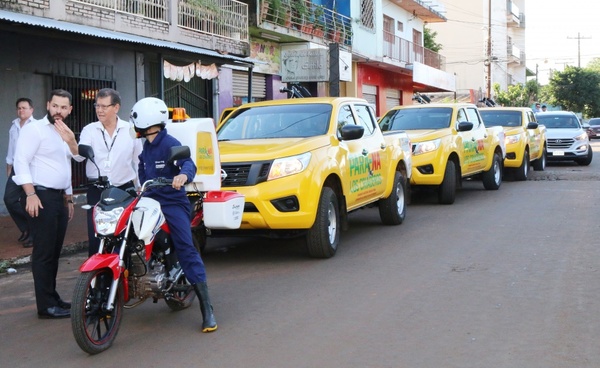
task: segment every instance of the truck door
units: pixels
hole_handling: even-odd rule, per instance
[[[461,165],[462,176],[471,174],[478,171],[481,165],[478,161],[478,154],[479,150],[476,131],[476,122],[470,121],[466,108],[459,108],[457,112],[457,118],[456,123],[458,132],[458,123],[465,122],[469,122],[473,123],[473,128],[468,131],[464,131],[457,133],[461,136],[462,142],[462,153],[463,161]]]
[[[487,137],[488,133],[481,117],[476,108],[467,107],[465,110],[469,121],[473,123],[471,142],[473,143],[472,154],[473,154],[472,159],[473,166],[476,171],[484,170],[486,163],[486,152],[491,152],[490,143],[492,139]]]
[[[527,129],[528,124],[531,122],[536,122],[535,116],[532,111],[528,111],[523,114],[525,119],[525,123],[524,126],[528,139],[530,151],[530,158],[536,158],[541,157],[541,151],[542,147],[541,136],[539,133],[540,129]]]
[[[351,141],[346,141],[348,148],[348,170],[347,174],[350,181],[350,190],[347,199],[348,209],[370,202],[374,198],[379,198],[385,189],[383,177],[383,173],[382,162],[387,162],[387,157],[382,157],[385,153],[385,142],[381,133],[376,126],[376,121],[367,104],[356,104],[352,106],[349,104],[341,107],[338,122],[343,121],[364,127],[364,134],[362,138]]]

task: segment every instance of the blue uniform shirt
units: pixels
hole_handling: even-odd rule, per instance
[[[159,177],[164,177],[170,179],[179,174],[186,174],[188,182],[194,178],[196,173],[196,166],[194,162],[191,158],[176,161],[177,166],[173,163],[166,163],[170,153],[170,148],[176,146],[181,146],[180,142],[172,136],[167,134],[167,131],[163,129],[157,135],[155,139],[151,142],[147,140],[145,141],[142,152],[139,156],[139,162],[138,173],[141,185],[147,180]],[[153,198],[163,204],[173,204],[180,203],[189,208],[190,204],[183,186],[179,191],[169,186],[167,187],[154,188],[149,191],[147,196]]]

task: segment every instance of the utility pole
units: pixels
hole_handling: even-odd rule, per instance
[[[487,59],[486,57],[487,65],[487,77],[486,86],[487,98],[491,100],[491,71],[492,65],[491,67],[492,42],[491,38],[492,32],[491,28],[492,22],[492,12],[491,10],[492,0],[488,0],[488,27],[487,50]]]
[[[571,37],[569,36],[566,38],[571,39],[577,39],[578,41],[578,66],[580,69],[581,65],[581,60],[580,43],[581,39],[591,39],[591,37],[585,37],[581,36],[579,32],[578,33],[577,37]]]

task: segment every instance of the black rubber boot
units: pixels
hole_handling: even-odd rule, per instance
[[[212,332],[218,329],[216,320],[213,313],[213,309],[209,298],[207,283],[203,281],[203,283],[194,284],[194,289],[199,299],[201,312],[203,317],[202,330],[203,333]]]

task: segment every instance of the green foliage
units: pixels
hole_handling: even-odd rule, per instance
[[[600,58],[593,58],[588,64],[586,68],[594,71],[600,73]]]
[[[561,105],[563,109],[576,112],[580,112],[586,117],[591,117],[600,116],[600,73],[591,69],[567,66],[563,72],[555,72],[550,79],[548,87],[548,91],[551,96],[550,103],[554,105]]]
[[[321,5],[319,5],[315,8],[314,13],[314,18],[315,28],[323,30],[325,28],[324,11],[324,7]]]
[[[437,32],[431,30],[425,26],[424,29],[424,47],[428,49],[437,53],[441,50],[442,50],[443,46],[435,41],[436,35],[437,37]]]
[[[513,85],[508,86],[508,91],[500,91],[500,86],[497,82],[493,86],[495,102],[503,106],[522,107],[530,106],[538,92],[539,88],[539,84],[534,80],[530,80],[525,85],[521,84]]]

